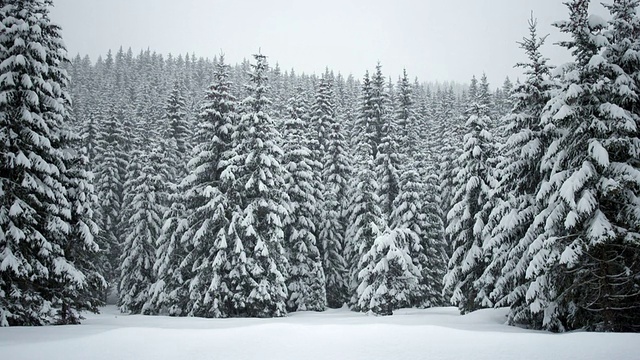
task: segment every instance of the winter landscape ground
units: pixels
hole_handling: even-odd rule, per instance
[[[2,359],[20,360],[25,359],[69,360],[104,359],[134,360],[155,359],[188,360],[211,359],[297,359],[427,359],[431,360],[450,359],[498,360],[531,359],[596,359],[637,360],[640,353],[640,334],[573,332],[559,334],[521,329],[503,325],[507,309],[488,309],[461,316],[456,308],[406,309],[397,310],[393,316],[381,317],[352,312],[345,308],[318,313],[303,312],[295,313],[283,318],[261,319],[224,319],[176,318],[161,316],[121,315],[116,307],[104,307],[100,315],[88,314],[82,325],[35,327],[20,327],[0,328],[0,352]]]

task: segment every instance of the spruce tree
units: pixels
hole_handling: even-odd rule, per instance
[[[347,241],[353,249],[354,254],[350,269],[350,278],[349,289],[351,294],[350,307],[357,311],[369,311],[369,307],[365,300],[360,300],[364,290],[370,283],[365,279],[367,283],[361,288],[363,278],[360,274],[364,269],[363,277],[371,268],[370,262],[376,258],[368,255],[374,244],[376,238],[383,233],[385,226],[377,194],[378,185],[375,179],[373,159],[369,159],[365,164],[360,165],[358,176],[358,182],[353,192],[354,196],[350,209],[350,222],[347,231]],[[363,142],[361,153],[372,156],[372,151],[368,142]],[[371,296],[369,289],[365,296]]]
[[[412,292],[403,306],[413,306],[426,307],[437,306],[441,304],[442,280],[446,266],[446,255],[444,247],[444,227],[442,221],[436,212],[429,205],[433,206],[435,199],[425,196],[429,193],[416,170],[405,170],[400,180],[400,195],[395,199],[390,221],[391,230],[396,230],[402,233],[406,252],[418,272],[415,276],[417,281]]]
[[[160,233],[156,242],[155,261],[153,271],[155,282],[149,287],[149,297],[144,307],[151,313],[167,313],[172,316],[184,315],[187,307],[188,291],[188,280],[191,276],[191,270],[180,266],[186,256],[188,239],[182,237],[188,229],[187,217],[188,213],[185,203],[184,187],[168,183],[170,193],[167,198],[168,208],[163,215]]]
[[[350,189],[348,181],[352,172],[351,167],[352,163],[348,157],[347,143],[344,138],[344,129],[339,121],[333,120],[330,125],[327,141],[327,148],[323,158],[324,167],[322,173],[322,180],[325,185],[324,200],[324,212],[320,229],[319,238],[322,243],[324,269],[326,280],[327,303],[329,307],[336,308],[340,307],[347,301],[348,287],[348,279],[347,264],[345,257],[346,244],[345,239],[348,223],[348,204],[347,200]]]
[[[360,91],[358,111],[357,117],[355,119],[352,133],[350,146],[352,150],[358,157],[364,159],[373,156],[373,153],[360,153],[364,149],[360,144],[363,142],[367,142],[370,149],[377,149],[377,143],[375,137],[375,133],[373,129],[373,111],[372,96],[371,79],[367,70],[362,80],[362,85]]]
[[[309,122],[303,90],[299,89],[297,96],[291,99],[289,105],[289,115],[284,124],[285,131],[284,158],[283,164],[286,170],[285,180],[289,201],[289,213],[284,219],[284,234],[290,267],[289,276],[287,283],[289,292],[288,309],[295,311],[321,311],[325,309],[326,303],[325,277],[321,255],[317,245],[318,224],[321,218],[321,209],[323,190],[320,180],[321,169],[322,163],[317,160],[317,153],[313,152],[312,146],[316,144],[308,130]]]
[[[126,193],[124,201],[126,206],[123,212],[125,219],[123,226],[125,235],[125,239],[122,250],[120,269],[119,294],[119,306],[121,311],[127,313],[149,313],[155,310],[145,307],[150,297],[150,287],[155,281],[153,268],[156,260],[156,242],[161,230],[161,222],[164,211],[162,195],[166,182],[166,176],[154,165],[158,164],[160,157],[157,150],[153,148],[151,152],[137,150],[133,154],[132,161],[127,169],[127,178],[125,183]]]
[[[332,122],[335,121],[335,104],[332,78],[331,80],[328,70],[320,79],[316,93],[315,101],[311,110],[312,118],[311,116],[310,124],[314,130],[315,136],[318,143],[316,149],[311,149],[319,153],[315,156],[320,156],[326,151],[327,145],[326,143]]]
[[[376,157],[376,175],[379,186],[377,190],[380,203],[380,207],[385,221],[388,223],[393,209],[393,203],[398,195],[399,191],[399,180],[398,169],[401,165],[401,158],[398,152],[398,145],[396,141],[395,126],[393,119],[390,116],[385,119],[382,132],[384,134],[378,146],[378,151]]]
[[[182,92],[183,90],[179,82],[176,82],[166,102],[164,118],[167,122],[166,126],[165,135],[166,140],[172,143],[175,142],[175,146],[171,152],[167,154],[169,160],[173,169],[172,180],[182,179],[186,174],[186,163],[183,161],[184,155],[189,153],[191,148],[189,140],[191,137],[187,123],[186,104]]]
[[[91,166],[95,166],[95,162],[97,157],[97,150],[99,146],[100,132],[100,126],[99,122],[100,116],[97,110],[94,109],[82,122],[79,126],[82,140],[82,145],[85,149],[86,155]]]
[[[379,315],[392,315],[394,310],[408,305],[416,293],[416,289],[420,275],[420,270],[413,262],[409,253],[409,246],[417,241],[412,238],[417,237],[414,231],[404,228],[397,228],[392,230],[386,227],[385,231],[376,236],[370,248],[363,253],[358,264],[358,278],[359,284],[356,290],[357,300],[355,307],[361,311],[373,313]]]
[[[549,141],[543,133],[540,120],[543,109],[549,99],[553,87],[548,60],[542,56],[540,51],[546,37],[537,37],[536,20],[532,19],[529,22],[529,37],[523,39],[519,46],[527,53],[528,62],[517,64],[523,69],[527,78],[513,90],[513,111],[504,118],[506,141],[503,150],[503,159],[497,165],[499,183],[495,192],[503,197],[500,202],[492,211],[490,216],[496,224],[492,231],[491,238],[484,247],[491,257],[491,262],[483,275],[482,282],[494,287],[491,297],[497,306],[511,306],[509,321],[513,323],[525,322],[530,313],[524,303],[528,283],[525,276],[528,265],[531,259],[528,250],[532,242],[536,237],[541,224],[535,221],[535,216],[540,212],[540,204],[536,199],[536,194],[547,172],[542,172],[540,167],[544,153]]]
[[[513,106],[512,96],[513,88],[513,84],[508,76],[506,77],[501,88],[496,91],[495,100],[495,112],[494,116],[498,119],[500,119],[504,116],[510,114]]]
[[[77,323],[82,310],[95,310],[102,302],[93,295],[100,282],[100,274],[88,265],[97,254],[97,246],[94,240],[95,228],[91,220],[91,194],[88,174],[83,172],[82,155],[74,147],[76,139],[70,133],[68,82],[66,71],[62,67],[66,59],[59,27],[51,23],[49,17],[50,1],[5,1],[0,4],[0,89],[0,146],[2,155],[0,189],[0,326],[17,325],[42,325],[50,322],[63,323]]]
[[[368,119],[368,128],[366,129],[372,148],[372,155],[373,159],[377,159],[381,144],[384,138],[389,135],[392,129],[389,123],[391,115],[389,109],[389,105],[391,100],[389,94],[386,90],[384,74],[382,74],[382,66],[378,62],[375,72],[371,78],[369,99],[369,110],[363,113]]]
[[[638,302],[638,272],[638,233],[637,208],[638,176],[637,157],[638,151],[637,110],[634,104],[638,96],[626,86],[619,86],[624,81],[634,84],[614,61],[621,59],[604,50],[615,48],[602,31],[608,25],[588,15],[588,1],[577,0],[567,3],[570,15],[569,20],[557,23],[561,31],[571,35],[571,39],[560,44],[572,50],[575,62],[565,75],[561,90],[548,103],[542,118],[545,129],[556,129],[558,136],[547,149],[548,164],[542,164],[551,170],[550,178],[542,183],[538,197],[546,199],[546,206],[539,215],[546,219],[544,231],[529,247],[532,257],[527,274],[532,280],[527,293],[527,303],[532,313],[543,314],[541,322],[534,322],[532,326],[557,331],[563,331],[578,328],[613,331],[637,330]],[[637,24],[637,16],[627,16],[635,10],[630,3],[625,3],[626,11],[620,12],[614,11],[614,23],[626,16]],[[637,42],[637,31],[632,38],[610,36],[616,44]],[[624,21],[612,26],[614,32],[621,30],[628,35],[629,23]],[[612,8],[623,4],[617,1]]]
[[[477,282],[487,266],[483,245],[487,238],[486,226],[490,209],[489,204],[490,194],[494,184],[492,167],[489,163],[493,150],[493,139],[491,134],[488,130],[489,110],[481,95],[484,92],[476,92],[469,110],[469,117],[466,123],[468,131],[464,138],[463,152],[457,161],[459,167],[455,171],[456,176],[455,180],[456,188],[451,209],[447,215],[448,223],[446,231],[454,250],[453,254],[449,262],[448,271],[445,277],[445,290],[452,292],[451,303],[457,306],[463,314],[490,305],[488,295],[483,293],[485,289]]]
[[[118,277],[119,258],[121,254],[120,246],[123,241],[122,237],[123,231],[121,224],[123,200],[123,194],[126,169],[126,155],[121,146],[125,138],[119,121],[118,112],[113,105],[105,116],[104,120],[101,125],[101,132],[97,143],[94,169],[95,173],[95,185],[99,201],[98,214],[98,223],[101,229],[98,241],[107,253],[109,266],[105,270],[105,276],[111,287]]]
[[[440,102],[440,106],[441,110],[436,117],[438,124],[434,138],[442,137],[442,145],[437,147],[441,148],[437,156],[437,162],[436,166],[440,184],[441,215],[445,225],[448,224],[447,215],[449,211],[454,203],[454,195],[460,184],[457,183],[456,170],[460,165],[458,161],[463,151],[464,139],[467,130],[465,123],[468,118],[463,112],[456,111],[452,111],[458,101],[454,92],[453,87],[449,87],[442,95]],[[461,96],[462,99],[467,98],[473,99],[477,94],[477,79],[473,76],[467,93]],[[422,175],[426,177],[429,174],[426,174],[427,166],[423,166]],[[424,144],[422,148],[428,148],[428,144]],[[449,255],[453,251],[450,244]],[[464,104],[468,105],[469,101]]]
[[[229,68],[222,55],[215,69],[213,82],[206,92],[199,117],[200,121],[196,133],[197,144],[193,150],[193,157],[189,164],[190,173],[180,186],[186,189],[185,202],[188,216],[186,221],[188,228],[181,236],[187,247],[185,257],[176,271],[181,274],[191,274],[188,278],[184,278],[188,285],[187,299],[179,299],[179,303],[185,303],[183,311],[191,315],[209,317],[228,317],[235,313],[235,305],[232,301],[235,289],[230,278],[231,264],[235,245],[228,232],[229,222],[233,211],[237,211],[232,202],[237,197],[233,190],[233,178],[223,178],[227,163],[231,159],[233,146],[232,137],[234,133],[238,115],[235,97],[231,93],[231,84],[229,80]]]
[[[419,133],[417,123],[418,121],[415,106],[415,101],[412,86],[409,81],[407,73],[405,68],[402,78],[399,80],[397,88],[395,118],[397,142],[402,154],[408,158],[405,164],[399,164],[401,168],[409,164],[411,160],[415,159],[419,141]]]
[[[233,154],[223,175],[235,180],[233,191],[238,194],[237,203],[234,204],[229,233],[233,233],[234,249],[237,257],[231,271],[236,293],[234,308],[238,314],[254,317],[265,317],[284,316],[286,312],[288,264],[283,247],[284,235],[282,221],[287,214],[288,197],[284,189],[284,169],[281,163],[283,155],[282,149],[278,145],[281,140],[275,124],[266,111],[269,105],[267,75],[268,66],[265,55],[258,54],[254,56],[256,63],[251,65],[250,81],[247,85],[248,96],[241,104],[242,115],[237,130],[233,135],[234,145]]]
[[[92,183],[93,175],[88,169],[88,160],[81,150],[81,139],[73,134],[73,129],[67,129],[67,136],[73,149],[66,152],[67,170],[63,177],[70,205],[70,230],[67,242],[64,247],[65,255],[85,277],[85,285],[79,288],[69,279],[64,279],[61,285],[63,288],[62,303],[58,312],[57,324],[77,324],[82,318],[80,311],[86,310],[98,313],[100,306],[104,304],[104,297],[107,284],[103,274],[104,269],[108,266],[107,254],[101,250],[97,241],[97,236],[99,229],[94,219],[98,201]]]

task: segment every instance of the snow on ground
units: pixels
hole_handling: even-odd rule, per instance
[[[430,360],[449,359],[497,360],[536,359],[599,359],[640,360],[640,334],[575,332],[558,334],[527,330],[504,325],[506,309],[483,310],[461,317],[455,308],[437,308],[424,310],[404,309],[389,317],[377,317],[349,311],[345,308],[318,313],[294,313],[285,318],[273,319],[221,319],[175,318],[161,316],[121,315],[114,306],[107,306],[100,315],[89,314],[81,326],[18,327],[0,328],[0,359],[86,360],[91,359],[140,360],[261,359],[294,360],[339,359],[426,359]]]

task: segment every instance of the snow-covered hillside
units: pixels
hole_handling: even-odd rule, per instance
[[[425,310],[403,309],[388,317],[369,316],[344,309],[327,311],[322,313],[294,313],[285,318],[263,319],[223,319],[175,318],[160,316],[122,315],[113,307],[105,307],[100,315],[89,314],[83,325],[75,326],[20,327],[0,328],[0,353],[3,359],[20,360],[24,359],[71,360],[101,359],[138,360],[261,359],[295,360],[314,359],[427,359],[431,360],[450,359],[498,360],[529,359],[602,359],[637,360],[640,353],[640,334],[575,332],[560,334],[526,330],[503,325],[506,309],[482,310],[461,317],[455,308],[436,308]]]

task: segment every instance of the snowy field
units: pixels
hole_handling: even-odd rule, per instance
[[[212,319],[130,316],[119,314],[115,307],[105,307],[100,315],[89,314],[81,326],[0,328],[0,358],[8,360],[32,359],[55,360],[80,360],[99,359],[120,360],[169,359],[173,360],[226,359],[276,359],[280,360],[329,359],[426,359],[430,360],[449,359],[497,360],[540,359],[595,359],[640,360],[640,334],[622,334],[577,332],[562,334],[554,334],[520,329],[503,325],[505,310],[483,310],[464,316],[458,316],[456,308],[437,308],[425,310],[401,309],[392,317],[377,317],[351,312],[346,309],[330,310],[323,313],[295,313],[285,318],[273,319]]]

